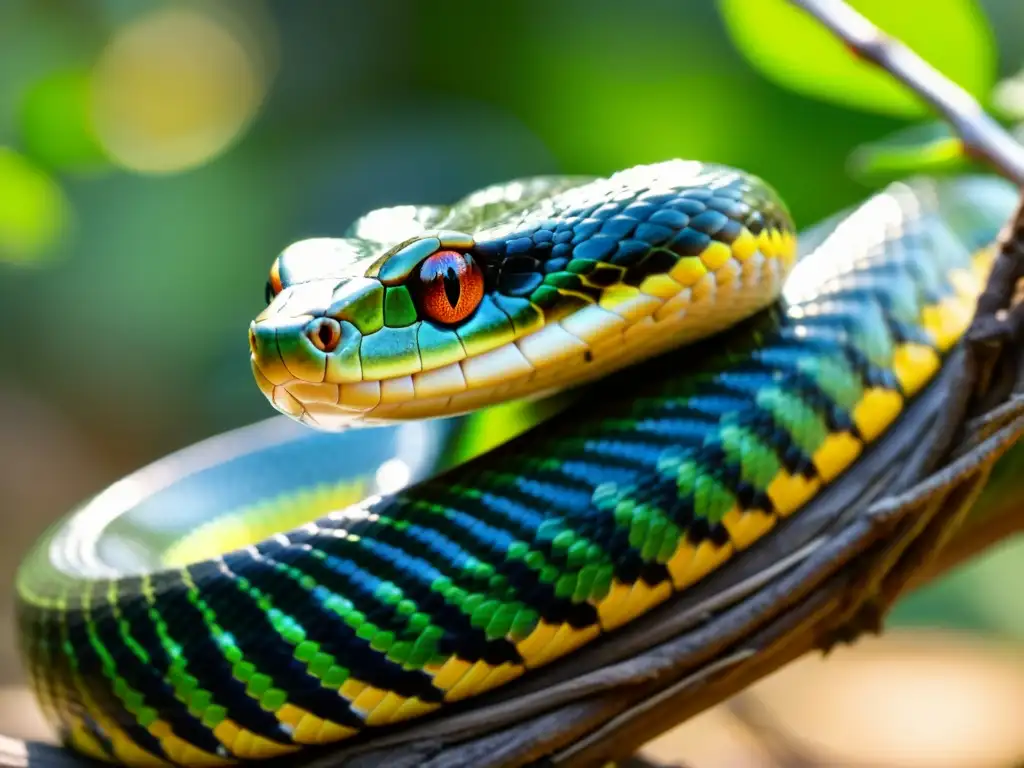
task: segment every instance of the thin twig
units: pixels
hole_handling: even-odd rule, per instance
[[[813,16],[860,57],[877,65],[905,84],[946,118],[954,127],[969,154],[987,161],[999,172],[1024,187],[1024,148],[998,122],[988,115],[972,96],[922,59],[902,42],[885,34],[866,18],[841,0],[789,0],[795,5]]]
[[[735,721],[745,729],[764,753],[770,756],[772,764],[777,768],[821,768],[822,763],[816,759],[778,722],[769,708],[756,695],[749,691],[745,691],[731,698],[724,707]]]

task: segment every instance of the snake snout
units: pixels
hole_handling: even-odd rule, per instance
[[[252,365],[259,381],[270,386],[282,384],[294,378],[282,359],[278,348],[277,337],[277,329],[270,323],[258,319],[250,324],[248,338]]]
[[[263,393],[278,409],[297,417],[329,401],[332,407],[337,405],[340,384],[359,383],[362,375],[359,352],[362,335],[351,323],[325,315],[301,314],[289,317],[279,312],[258,318],[250,325],[248,335],[253,373]]]
[[[352,425],[354,411],[366,410],[373,403],[355,402],[348,386],[361,392],[360,334],[353,324],[327,316],[301,315],[283,318],[279,314],[253,321],[249,329],[249,340],[253,373],[260,390],[277,410],[296,419],[326,430],[344,429]]]

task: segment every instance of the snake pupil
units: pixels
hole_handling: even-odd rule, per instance
[[[429,320],[448,325],[459,322],[469,316],[481,302],[484,292],[484,279],[482,271],[470,255],[450,250],[442,250],[432,254],[422,263],[414,289],[423,315]]]
[[[453,268],[449,266],[444,276],[444,290],[449,303],[453,308],[458,306],[461,293],[461,282],[458,275]]]
[[[268,280],[265,286],[265,296],[266,304],[269,306],[272,302],[275,296],[275,292],[272,283]]]

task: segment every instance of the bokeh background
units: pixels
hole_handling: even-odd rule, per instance
[[[902,90],[856,68],[839,49],[775,0],[574,0],[479,3],[472,0],[310,1],[223,0],[216,3],[97,0],[3,0],[0,17],[0,585],[11,585],[18,560],[41,531],[83,498],[155,458],[196,440],[271,415],[247,365],[246,327],[262,305],[266,270],[277,251],[302,237],[335,235],[371,207],[411,202],[447,202],[487,183],[538,173],[603,174],[637,163],[681,156],[738,165],[772,180],[803,227],[862,198],[881,180],[849,166],[850,151],[926,120],[927,112]],[[658,754],[699,766],[839,764],[1005,766],[1024,759],[1024,545],[1011,542],[901,603],[885,639],[802,664],[773,678],[731,708],[717,710],[654,745]],[[1023,102],[1024,81],[1007,80],[1024,66],[1024,8],[1018,0],[867,0],[855,3],[1008,118]],[[23,736],[46,735],[26,695],[11,622],[11,588],[0,590],[0,731]],[[1013,504],[1020,495],[1019,461],[1003,468],[998,498]]]

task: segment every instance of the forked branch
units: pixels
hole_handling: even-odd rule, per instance
[[[987,161],[999,172],[1024,187],[1024,148],[962,88],[947,78],[900,41],[886,34],[842,0],[789,0],[792,4],[809,13],[844,43],[855,55],[880,67],[910,88],[950,122],[959,135],[968,154]]]

